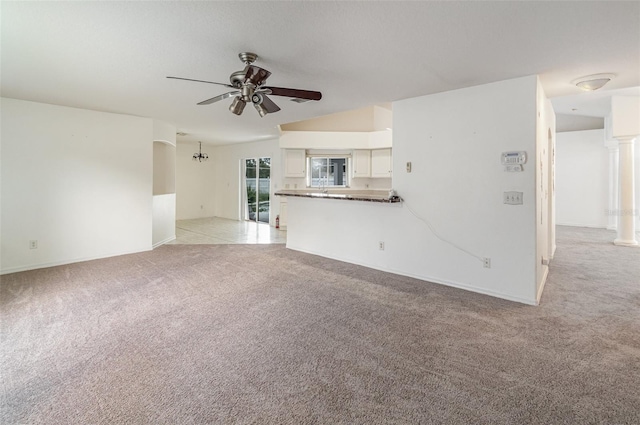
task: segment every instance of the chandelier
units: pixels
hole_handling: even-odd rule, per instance
[[[208,160],[208,154],[204,153],[202,153],[202,149],[201,148],[202,142],[199,142],[199,151],[198,153],[194,153],[192,158],[194,161],[197,160],[200,162]]]

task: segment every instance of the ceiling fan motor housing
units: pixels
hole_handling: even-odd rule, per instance
[[[246,102],[252,102],[252,97],[254,94],[255,88],[256,87],[250,84],[244,84],[241,89],[242,95],[242,99]]]
[[[230,81],[231,85],[237,88],[241,88],[245,80],[246,72],[246,70],[241,70],[243,71],[238,71],[231,74],[230,77]]]

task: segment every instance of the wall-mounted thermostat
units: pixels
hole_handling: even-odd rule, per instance
[[[508,172],[518,172],[523,171],[522,165],[526,163],[527,156],[525,151],[513,151],[511,152],[503,152],[501,155],[501,162],[504,166],[504,170]]]

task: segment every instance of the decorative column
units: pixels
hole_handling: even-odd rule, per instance
[[[605,144],[609,151],[608,172],[608,205],[607,216],[608,220],[607,229],[612,230],[616,230],[618,225],[618,198],[619,186],[618,182],[619,172],[619,151],[618,142],[615,140],[607,140]]]
[[[619,143],[619,205],[617,213],[618,217],[618,236],[614,241],[614,245],[631,246],[638,246],[638,242],[635,237],[635,222],[638,211],[635,204],[634,181],[634,146],[635,136],[620,136],[616,137]]]

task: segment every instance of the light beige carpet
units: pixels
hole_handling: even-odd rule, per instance
[[[640,424],[640,249],[613,247],[611,233],[602,230],[559,228],[558,248],[540,307],[528,306],[287,250],[281,245],[171,245],[150,252],[2,276],[0,288],[2,402],[1,424],[85,424],[94,423],[383,424],[443,423],[454,424]]]

